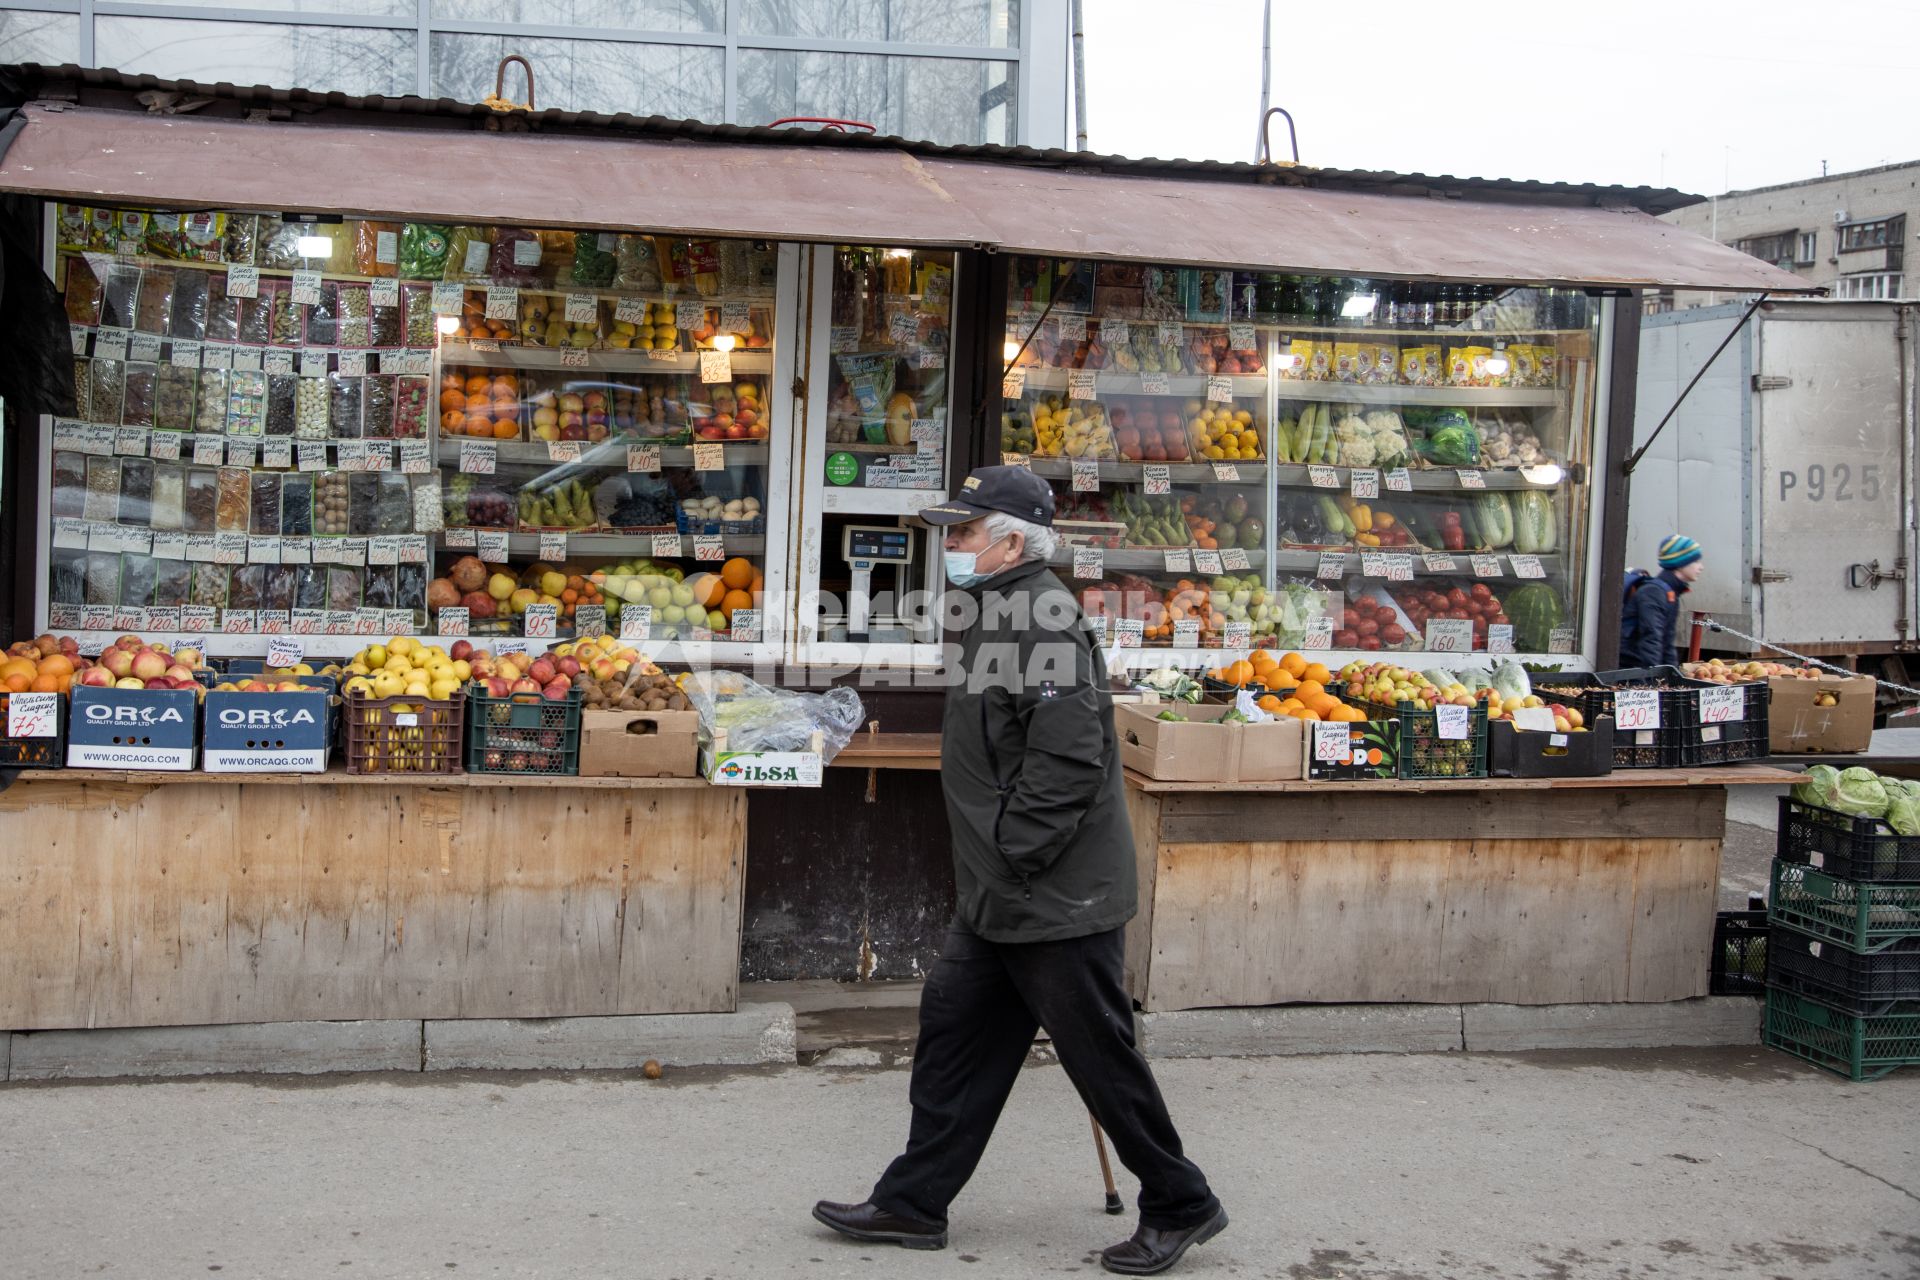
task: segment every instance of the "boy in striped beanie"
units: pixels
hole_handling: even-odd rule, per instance
[[[1688,592],[1703,570],[1703,553],[1697,541],[1683,534],[1672,534],[1662,541],[1658,550],[1660,570],[1656,576],[1639,569],[1630,570],[1625,583],[1621,622],[1620,665],[1624,668],[1648,667],[1676,662],[1677,655],[1674,638],[1679,598]]]

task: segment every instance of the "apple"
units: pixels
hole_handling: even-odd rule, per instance
[[[165,675],[170,664],[168,658],[148,648],[144,648],[134,653],[129,674],[146,681],[153,680]]]
[[[522,677],[514,681],[509,687],[509,693],[533,693],[537,694],[541,692],[541,685],[530,679]]]
[[[542,697],[547,700],[559,701],[568,698],[570,691],[570,685],[558,679],[547,684],[541,691]]]
[[[141,689],[146,687],[145,682],[136,677],[128,676],[116,680],[113,687],[123,689]]]
[[[94,666],[89,668],[81,674],[79,682],[90,687],[111,687],[114,683],[114,678],[110,671],[104,666]]]
[[[101,663],[116,679],[127,677],[131,674],[133,659],[132,652],[116,645],[103,652]]]
[[[496,601],[505,601],[512,595],[516,588],[515,580],[509,575],[502,573],[493,573],[489,579],[487,585],[487,594]]]
[[[181,681],[194,682],[194,673],[189,669],[176,662],[165,670],[164,677],[177,682]]]
[[[582,670],[581,663],[575,658],[571,656],[563,656],[555,664],[559,672],[564,675],[570,677],[578,676]]]
[[[137,636],[128,634],[118,637],[115,641],[113,647],[119,649],[131,651],[136,651],[144,646],[144,642]]]
[[[604,658],[595,661],[591,668],[591,673],[595,679],[602,681],[611,680],[616,674],[616,669],[613,661]]]
[[[543,657],[534,662],[527,672],[528,676],[543,686],[551,682],[558,673],[553,662],[547,658]]]
[[[202,655],[200,651],[194,648],[188,647],[180,650],[173,655],[175,662],[190,669],[196,669],[202,665]]]

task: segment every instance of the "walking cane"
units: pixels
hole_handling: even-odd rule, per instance
[[[1124,1213],[1124,1206],[1116,1188],[1103,1135],[1098,1120],[1090,1111],[1089,1116],[1104,1184],[1105,1196],[1105,1212],[1110,1215],[1118,1215]]]

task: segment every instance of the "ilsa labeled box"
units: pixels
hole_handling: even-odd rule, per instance
[[[195,689],[129,689],[81,685],[73,688],[67,759],[68,767],[191,771],[195,766],[199,742],[199,697]]]
[[[1297,780],[1303,777],[1304,723],[1288,716],[1261,723],[1221,722],[1233,706],[1217,704],[1119,704],[1114,711],[1123,765],[1155,780],[1240,782]],[[1180,719],[1161,719],[1166,714]]]
[[[816,787],[823,786],[825,754],[824,734],[817,730],[809,734],[809,751],[740,751],[729,748],[727,730],[714,731],[712,741],[703,747],[701,755],[702,772],[710,784],[729,786]]]
[[[1769,746],[1772,753],[1828,752],[1842,753],[1868,750],[1872,738],[1876,691],[1875,681],[1868,676],[1845,677],[1824,675],[1815,679],[1775,676],[1770,678]]]

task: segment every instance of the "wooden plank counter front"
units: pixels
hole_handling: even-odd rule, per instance
[[[694,779],[180,774],[66,770],[23,773],[0,801],[0,1030],[321,1020],[515,1017],[729,1011],[736,1007],[747,794]]]
[[[1621,772],[1606,778],[1551,780],[1480,779],[1425,782],[1162,783],[1129,772],[1127,793],[1138,858],[1141,910],[1127,931],[1127,969],[1132,994],[1147,1011],[1289,1003],[1486,1002],[1529,1004],[1673,1000],[1706,994],[1727,786],[1793,783],[1798,775],[1753,765],[1707,769]]]

